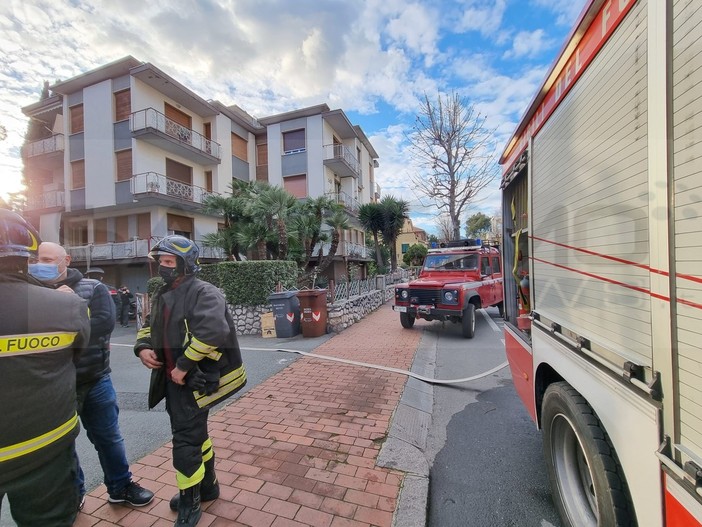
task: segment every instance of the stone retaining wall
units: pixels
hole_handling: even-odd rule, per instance
[[[357,322],[392,298],[394,294],[394,285],[386,286],[386,287],[331,304],[327,304],[328,315],[327,324],[327,333],[340,332]],[[271,305],[257,306],[239,306],[227,305],[236,325],[237,335],[250,335],[261,334],[261,315],[272,311]]]

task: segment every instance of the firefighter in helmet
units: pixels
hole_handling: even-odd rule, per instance
[[[151,311],[138,333],[134,351],[146,367],[152,370],[149,394],[149,407],[152,408],[165,397],[173,435],[173,461],[179,493],[170,500],[171,509],[179,511],[175,526],[195,526],[201,515],[200,501],[215,500],[220,495],[215,470],[215,459],[207,425],[209,408],[240,390],[246,382],[246,376],[232,318],[228,310],[224,296],[216,286],[195,277],[200,268],[198,259],[199,249],[195,243],[181,235],[170,235],[158,242],[148,255],[158,263],[158,272],[165,283],[154,295]]]
[[[76,410],[76,370],[74,364],[79,352],[88,343],[90,327],[86,302],[75,295],[69,295],[43,286],[28,274],[28,259],[36,257],[39,241],[38,233],[22,217],[8,210],[0,209],[0,339],[0,479],[0,500],[7,495],[12,516],[19,527],[72,526],[78,510],[78,490],[75,484],[77,466],[73,455],[75,438],[80,430]]]

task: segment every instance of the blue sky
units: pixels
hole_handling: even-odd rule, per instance
[[[44,81],[63,80],[127,55],[154,64],[206,99],[215,99],[225,104],[237,104],[257,118],[320,103],[344,110],[352,122],[361,126],[380,156],[376,177],[383,195],[391,194],[410,202],[412,222],[431,233],[436,232],[437,210],[421,206],[408,181],[418,171],[411,166],[406,138],[422,96],[458,91],[488,120],[497,158],[555,58],[587,0],[220,0],[49,0],[8,0],[0,5],[0,124],[6,128],[9,136],[0,143],[0,195],[20,189],[21,163],[19,153],[27,123],[19,108],[37,101]],[[479,211],[492,214],[498,211],[499,193],[496,180],[469,209],[469,214]]]

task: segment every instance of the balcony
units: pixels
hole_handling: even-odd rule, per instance
[[[324,157],[323,164],[328,167],[341,177],[350,177],[359,178],[361,174],[360,164],[356,158],[347,147],[341,144],[329,144],[323,146],[324,152]]]
[[[23,158],[27,158],[55,153],[63,153],[64,149],[64,134],[56,134],[48,138],[32,142],[25,145],[21,148],[21,154]]]
[[[184,183],[154,172],[148,172],[135,175],[130,179],[130,189],[135,198],[152,198],[161,199],[165,198],[171,201],[177,201],[185,204],[189,203],[193,204],[194,208],[199,208],[207,196],[217,195],[216,193],[208,191],[201,187]]]
[[[62,190],[54,190],[35,195],[30,194],[27,199],[26,207],[28,211],[36,211],[50,209],[54,209],[61,210],[65,208],[65,192]]]
[[[130,130],[133,136],[174,154],[182,156],[202,165],[212,165],[221,163],[221,148],[220,144],[206,138],[198,132],[183,126],[168,118],[163,114],[152,108],[148,108],[130,114]]]
[[[153,237],[150,239],[142,239],[136,238],[127,242],[115,242],[100,244],[91,244],[80,246],[68,247],[67,251],[73,262],[87,262],[88,266],[92,266],[96,262],[100,262],[124,260],[139,258],[146,258],[151,248],[160,238]],[[201,242],[196,242],[200,250],[200,259],[222,260],[225,258],[223,249],[216,248],[204,247]]]
[[[346,257],[352,259],[369,259],[369,250],[366,246],[357,244],[350,242],[343,241],[340,242],[335,255],[337,257]],[[312,255],[316,257],[319,251],[321,244],[322,250],[322,256],[328,256],[330,248],[330,242],[320,244],[316,244]]]
[[[333,192],[325,194],[336,203],[343,206],[347,212],[357,215],[360,207],[360,203],[358,201],[342,191],[336,193]]]

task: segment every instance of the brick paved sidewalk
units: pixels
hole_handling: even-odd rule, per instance
[[[215,447],[216,468],[221,490],[220,499],[203,504],[203,515],[197,527],[249,526],[254,527],[390,527],[404,473],[375,466],[376,460],[407,379],[404,375],[302,356],[294,363],[210,417],[210,434]],[[135,480],[156,493],[156,498],[149,506],[137,509],[108,503],[104,484],[90,493],[74,526],[171,527],[177,514],[169,510],[168,501],[177,491],[169,443],[132,465]],[[403,330],[388,303],[378,310],[315,349],[315,353],[406,370],[410,369],[422,332]]]

